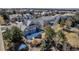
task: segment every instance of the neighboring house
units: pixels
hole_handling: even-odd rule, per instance
[[[22,17],[22,15],[20,14],[11,14],[13,15],[9,15],[9,19],[12,20],[12,18]]]

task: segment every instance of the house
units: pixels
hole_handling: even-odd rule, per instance
[[[39,28],[35,25],[31,26],[26,27],[25,31],[24,29],[24,37],[29,40],[32,40],[33,37],[36,38],[40,37],[39,38],[41,37],[41,32],[42,34],[43,30]]]

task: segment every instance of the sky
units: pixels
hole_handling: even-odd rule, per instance
[[[19,8],[26,8],[24,7],[29,8],[78,8],[79,7],[79,3],[78,0],[1,0],[0,3],[1,1],[0,6],[1,8],[5,7],[5,8],[9,7],[7,8],[16,8],[14,7]]]

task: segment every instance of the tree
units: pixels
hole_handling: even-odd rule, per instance
[[[12,38],[11,30],[7,28],[5,32],[3,32],[3,36],[4,40],[11,40]]]
[[[52,42],[54,41],[53,38],[54,38],[56,34],[52,28],[48,26],[48,27],[45,28],[45,33],[47,37],[45,41],[44,39],[41,44],[41,50],[44,51],[49,51],[51,47],[52,46],[53,46]]]
[[[12,27],[11,32],[12,30],[12,42],[18,42],[22,39],[23,35],[22,31],[17,27]]]
[[[74,17],[76,20],[77,21],[79,21],[79,13],[76,13]]]
[[[3,14],[2,15],[4,20],[6,24],[9,23],[9,17],[7,12],[3,12]]]
[[[4,43],[5,45],[5,49],[9,48],[11,46],[11,42],[12,36],[10,29],[7,28],[5,32],[1,33],[3,34]]]
[[[14,9],[13,14],[16,14],[16,11]]]
[[[67,18],[65,24],[67,27],[74,27],[76,24],[76,20],[75,16],[71,16]]]
[[[60,23],[60,26],[64,26],[65,24],[65,19],[61,17],[58,22],[59,25]]]
[[[68,48],[67,47],[68,44],[66,40],[65,34],[61,31],[60,31],[57,33],[59,37],[57,38],[59,38],[58,43],[58,47],[59,45],[62,46],[61,49],[60,48],[60,47],[57,49],[64,50],[65,52]],[[68,47],[69,47],[69,46],[68,45]]]
[[[55,32],[52,28],[48,26],[48,27],[45,28],[45,32],[49,39],[52,40],[53,36],[54,38],[56,34]]]
[[[8,13],[7,12],[3,12],[3,14],[2,15],[5,20],[8,19]]]
[[[15,45],[11,46],[15,49],[13,50],[17,50],[13,47],[16,45],[16,47],[20,44],[22,39],[23,35],[22,31],[18,28],[13,26],[11,29],[6,29],[6,30],[3,34],[4,41],[5,39],[7,43],[8,41],[8,44],[12,45],[10,44],[13,43]]]
[[[45,39],[43,42],[42,40],[41,47],[41,51],[45,51],[47,47],[46,48],[46,44]]]
[[[7,40],[11,40],[13,42],[17,42],[21,40],[23,35],[22,31],[18,28],[13,26],[11,29],[6,29],[6,30],[3,34],[4,39]]]

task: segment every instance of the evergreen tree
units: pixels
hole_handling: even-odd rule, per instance
[[[47,37],[45,41],[44,39],[43,42],[41,44],[41,51],[49,51],[50,49],[53,45],[52,41],[53,42],[54,42],[53,38],[54,38],[56,34],[52,28],[48,26],[48,27],[45,28],[45,32]]]

